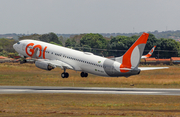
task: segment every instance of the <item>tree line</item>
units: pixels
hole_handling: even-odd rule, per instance
[[[127,36],[122,36],[120,35],[115,37],[111,36],[110,38],[104,37],[100,34],[92,34],[94,33],[75,35],[68,37],[70,38],[62,37],[63,36],[58,37],[56,34],[51,32],[51,33],[41,35],[37,34],[29,35],[27,36],[23,36],[19,37],[19,40],[27,39],[31,39],[38,40],[54,44],[61,46],[66,46],[64,47],[72,48],[77,50],[89,52],[93,53],[97,55],[108,57],[109,56],[115,56],[115,57],[123,55],[131,46],[140,36],[141,35],[134,35],[129,37]],[[166,58],[175,57],[180,56],[180,51],[179,53],[180,47],[180,43],[172,39],[167,39],[163,38],[157,39],[153,34],[149,34],[149,37],[143,54],[147,54],[152,47],[156,45],[157,46],[153,55],[153,57]],[[12,46],[13,44],[17,42],[12,39],[6,39],[2,38],[1,40],[0,38],[0,55],[3,55],[8,56],[8,53],[15,53],[15,51]],[[14,54],[17,55],[17,54],[18,53]]]
[[[140,36],[141,35],[135,35],[130,37],[124,36],[120,36],[112,37],[108,39],[99,34],[94,34],[90,33],[92,34],[87,34],[83,35],[79,42],[75,41],[75,38],[67,39],[65,43],[65,47],[73,48],[79,50],[88,51],[93,53],[97,55],[108,56],[115,56],[115,57],[123,55],[132,45]],[[165,58],[176,57],[180,56],[179,49],[180,51],[180,43],[172,39],[166,39],[162,38],[158,39],[152,34],[149,34],[149,37],[146,45],[145,50],[143,54],[147,54],[152,48],[152,47],[156,45],[156,48],[154,53],[152,57]]]

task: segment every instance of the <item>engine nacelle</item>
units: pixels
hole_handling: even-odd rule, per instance
[[[48,64],[48,63],[41,61],[36,61],[35,63],[36,67],[46,70],[50,70],[49,71],[53,69],[55,68],[49,65]]]

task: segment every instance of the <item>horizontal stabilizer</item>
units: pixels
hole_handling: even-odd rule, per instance
[[[142,70],[141,71],[147,70],[151,70],[162,69],[166,69],[170,67],[138,67],[138,69]]]

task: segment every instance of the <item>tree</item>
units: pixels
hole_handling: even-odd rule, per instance
[[[69,40],[68,38],[65,42],[65,47],[71,47],[72,45],[70,38]]]
[[[3,48],[4,51],[11,52],[15,52],[14,47],[13,49],[13,44],[17,43],[16,42],[16,41],[12,39],[7,39],[3,38],[1,39],[0,40],[0,47]]]
[[[105,49],[107,46],[107,42],[102,35],[98,34],[94,34],[90,33],[91,34],[87,34],[82,37],[80,41],[80,44],[81,46],[86,45],[90,46],[92,48]]]
[[[44,34],[39,37],[40,42],[41,41],[48,42],[49,43],[50,42],[54,42],[58,44],[63,45],[61,41],[59,40],[57,35],[56,34],[51,32],[52,33],[46,34]]]
[[[34,34],[25,36],[24,35],[20,37],[19,36],[19,40],[29,39],[38,40],[39,40],[40,35],[38,34]]]
[[[106,40],[102,35],[98,34],[94,34],[90,33],[91,34],[87,34],[82,37],[80,41],[80,45],[81,47],[85,46],[89,46],[89,47],[93,48],[91,52],[98,55],[102,55],[101,51],[97,49],[106,49],[107,47],[107,41]]]
[[[77,43],[75,39],[73,38],[71,41],[71,45],[72,47],[76,47],[77,45]]]
[[[150,50],[153,46],[157,45],[157,40],[154,35],[150,33],[148,39],[145,49],[146,50]]]
[[[51,41],[50,43],[55,45],[62,46],[61,44],[57,44],[57,43]]]
[[[176,41],[172,39],[168,39],[160,38],[162,39],[158,39],[158,41],[157,46],[158,46],[157,50],[160,50],[158,54],[159,54],[159,58],[168,58],[178,56],[178,52],[180,48],[180,46],[179,42]],[[166,50],[162,52],[161,50]]]
[[[129,37],[123,36],[118,36],[114,37],[110,40],[109,45],[109,49],[112,50],[121,50],[119,51],[112,51],[110,54],[109,52],[109,56],[121,56],[122,55],[131,47],[134,42],[135,42],[136,38]]]

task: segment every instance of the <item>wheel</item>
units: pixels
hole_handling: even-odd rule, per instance
[[[62,78],[65,78],[65,74],[64,71],[61,75]]]
[[[69,77],[69,73],[67,73],[63,72],[61,75],[62,78],[68,78]]]
[[[69,77],[69,73],[65,73],[65,78],[68,78]]]
[[[81,72],[81,77],[85,77],[84,74],[85,76],[84,72]]]
[[[88,75],[88,73],[82,72],[81,73],[81,77],[87,77]]]
[[[27,61],[28,60],[23,60],[23,63],[26,63]]]
[[[88,73],[86,73],[85,72],[84,77],[88,77]]]

